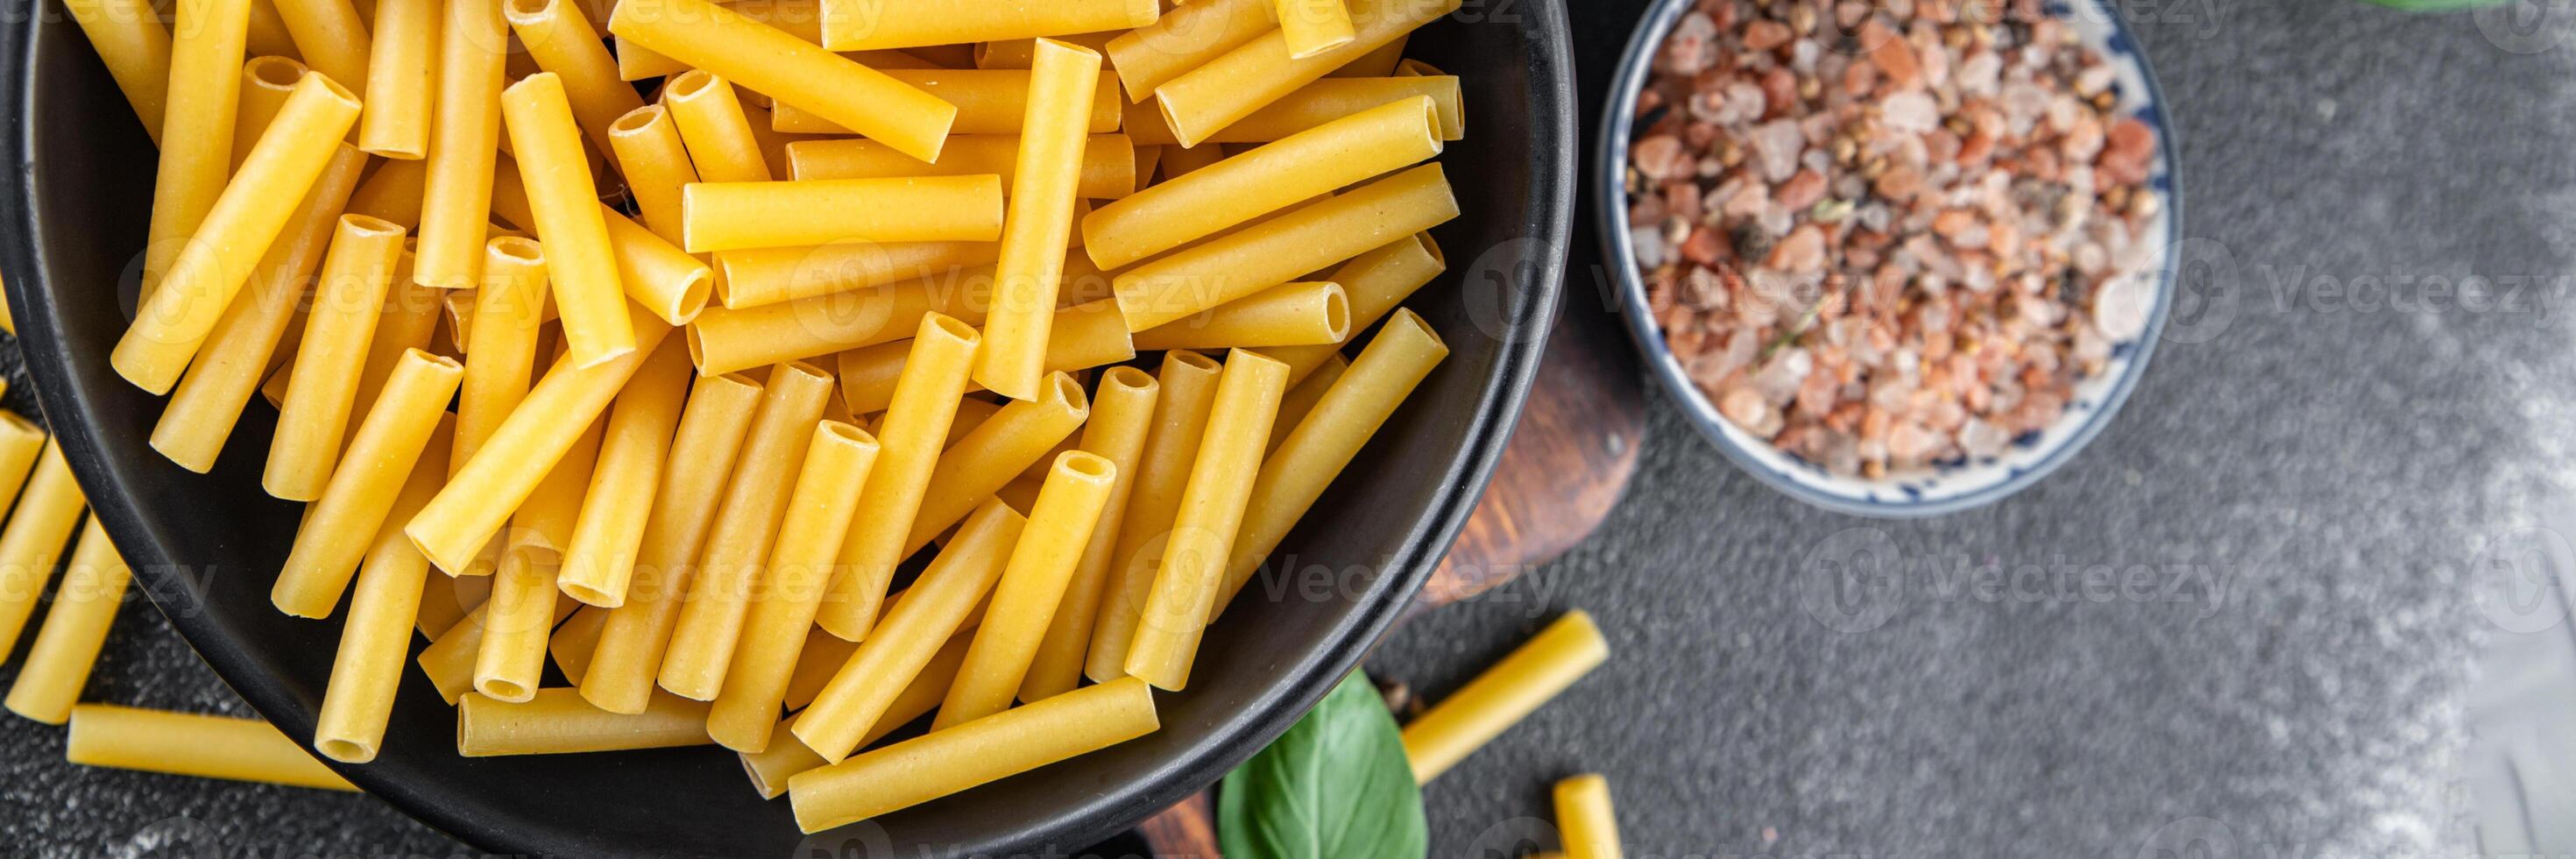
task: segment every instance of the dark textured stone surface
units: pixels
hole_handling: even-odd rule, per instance
[[[2144,856],[2197,837],[2238,848],[2218,855],[2401,855],[2474,849],[2453,767],[2465,748],[2462,699],[2491,619],[2473,605],[2475,554],[2489,539],[2537,522],[2569,493],[2570,307],[2533,311],[2364,311],[2284,298],[2280,285],[2440,274],[2565,285],[2576,156],[2567,147],[2576,22],[2559,6],[2524,37],[2496,15],[2409,16],[2346,0],[2159,0],[2130,6],[2180,122],[2192,250],[2213,309],[2165,346],[2123,417],[2072,465],[2022,496],[1990,509],[1919,523],[1869,523],[1798,507],[1733,471],[1660,401],[1637,486],[1602,534],[1567,559],[1486,599],[1413,621],[1371,661],[1374,671],[1441,695],[1567,607],[1591,609],[1618,649],[1612,664],[1427,790],[1436,856],[1485,856],[1546,830],[1548,781],[1579,770],[1610,774],[1631,855]],[[67,767],[58,729],[0,717],[0,854],[147,856],[213,841],[252,855],[449,854],[454,844],[366,798]],[[146,607],[122,616],[90,698],[201,711],[246,712]],[[1944,591],[1957,567],[2023,567],[2147,565],[2219,581],[2216,601],[2156,603],[2045,592],[2035,601]],[[1925,572],[1865,608],[1886,612],[1875,627],[1816,612],[1822,561],[1842,558],[1873,527]],[[1622,40],[1637,0],[1574,3],[1579,35],[1596,54]]]

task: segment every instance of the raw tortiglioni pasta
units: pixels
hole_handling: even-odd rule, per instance
[[[1035,398],[1044,375],[1050,326],[1055,313],[1065,248],[1071,233],[1086,137],[1081,122],[1090,107],[1092,83],[1101,65],[1098,53],[1046,38],[1036,43],[1028,106],[1001,243],[994,296],[973,378],[989,390],[1020,400]]]
[[[1238,348],[1228,355],[1191,472],[1182,494],[1155,579],[1127,657],[1125,672],[1163,689],[1178,691],[1185,687],[1204,627],[1223,583],[1225,560],[1238,532],[1250,490],[1239,477],[1256,468],[1286,386],[1287,367],[1276,360]]]
[[[131,572],[95,518],[85,527],[37,637],[4,701],[9,711],[49,725],[66,722],[83,689],[132,576]]]
[[[902,547],[932,479],[982,337],[959,320],[932,313],[921,321],[893,401],[874,431],[882,450],[871,472],[856,517],[836,560],[841,569],[818,619],[823,629],[854,642],[867,636],[904,552]]]
[[[76,764],[344,791],[357,790],[270,725],[260,720],[164,712],[100,704],[84,704],[73,708],[65,756]]]

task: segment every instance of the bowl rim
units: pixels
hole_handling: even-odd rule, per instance
[[[1107,790],[1037,826],[1000,834],[992,843],[951,845],[971,853],[1010,853],[1036,846],[1075,850],[1117,834],[1205,788],[1281,735],[1363,659],[1408,607],[1477,507],[1512,435],[1543,355],[1559,300],[1573,220],[1579,117],[1571,39],[1562,0],[1529,0],[1513,25],[1530,44],[1529,97],[1541,108],[1528,117],[1532,207],[1518,225],[1534,231],[1515,300],[1508,300],[1496,357],[1468,423],[1464,455],[1443,481],[1445,489],[1414,525],[1333,639],[1300,666],[1292,663],[1245,708],[1142,779]],[[209,613],[174,610],[164,601],[186,597],[195,586],[132,495],[108,478],[95,405],[71,385],[71,354],[58,326],[54,283],[38,245],[35,207],[22,203],[0,217],[0,264],[15,285],[6,296],[46,421],[89,499],[90,509],[128,557],[143,591],[188,644],[254,711],[308,748],[316,713],[275,678],[256,671],[245,643],[217,628]],[[15,82],[0,86],[0,115],[12,117],[16,126],[0,136],[1,188],[28,202],[43,180],[34,172],[36,124],[26,120],[35,97],[38,38],[77,38],[67,16],[56,11],[0,21],[0,69],[15,70]],[[444,791],[425,791],[380,769],[316,758],[370,795],[471,848],[505,854],[529,852],[526,834],[479,820],[446,802]]]
[[[1606,264],[1618,286],[1624,328],[1653,374],[1697,432],[1738,468],[1776,491],[1812,506],[1837,513],[1881,519],[1927,518],[1989,505],[2026,489],[2068,462],[2116,418],[2147,369],[2168,319],[2180,265],[2180,237],[2170,238],[2158,268],[2154,302],[2145,329],[2137,336],[2135,356],[2088,416],[2037,461],[2016,468],[2003,480],[1957,495],[1910,501],[1843,494],[1800,481],[1767,463],[1730,434],[1736,431],[1688,376],[1653,318],[1631,238],[1624,179],[1635,122],[1633,106],[1650,78],[1653,56],[1667,35],[1693,5],[1695,0],[1655,0],[1626,43],[1596,127],[1594,173],[1586,178]],[[2113,41],[2127,43],[2146,84],[2145,101],[2158,138],[2156,157],[2164,169],[2163,217],[2178,230],[2183,218],[2184,196],[2176,140],[2163,90],[2127,19],[2100,0],[2062,0],[2091,6],[2110,23]],[[1893,481],[1872,482],[1893,489]]]

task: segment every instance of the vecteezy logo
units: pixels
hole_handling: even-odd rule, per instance
[[[2576,546],[2557,530],[2527,526],[2495,537],[2482,548],[2470,566],[2471,598],[2490,621],[2510,633],[2535,633],[2555,628],[2569,612],[2565,584],[2568,571],[2576,568]]]
[[[2163,332],[2163,340],[2180,343],[2206,343],[2223,334],[2231,327],[2239,311],[2241,271],[2231,249],[2217,240],[2204,237],[2182,239],[2175,247],[2177,262],[2172,309]]]
[[[1859,633],[1879,628],[1898,610],[1903,587],[1904,562],[1899,548],[1889,533],[1873,527],[1854,527],[1834,533],[1809,551],[1799,569],[1800,604],[1815,620],[1840,633]]]

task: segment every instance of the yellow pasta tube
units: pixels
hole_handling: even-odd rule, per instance
[[[508,702],[477,694],[467,694],[458,704],[457,752],[466,757],[617,751],[702,745],[708,742],[705,727],[706,704],[658,694],[643,712],[629,715],[607,712],[582,699],[573,688],[540,689],[526,702]]]
[[[153,289],[111,356],[111,363],[124,378],[155,394],[166,393],[250,275],[258,260],[284,228],[298,202],[308,193],[358,114],[359,102],[325,77],[308,73],[234,178],[174,256],[160,286]],[[227,72],[226,78],[238,84],[238,73]]]
[[[271,362],[305,292],[306,279],[315,272],[338,221],[338,215],[368,158],[353,148],[340,147],[300,204],[286,229],[262,259],[245,292],[228,307],[178,385],[154,427],[150,445],[184,468],[203,474],[211,468]]]
[[[1340,284],[1321,281],[1283,284],[1180,320],[1134,334],[1134,346],[1139,349],[1151,350],[1289,346],[1339,343],[1351,333],[1347,294]]]
[[[12,652],[38,597],[42,594],[67,539],[79,523],[86,502],[57,444],[49,440],[5,528],[0,530],[0,653]]]
[[[170,84],[173,49],[171,33],[147,0],[67,0],[65,5],[155,143],[159,143]]]
[[[839,761],[856,749],[865,732],[886,714],[894,698],[919,675],[940,644],[956,631],[999,578],[1026,520],[997,501],[987,501],[960,529],[956,536],[865,640],[794,725],[791,733],[826,760]]]
[[[620,117],[642,106],[642,101],[635,88],[620,78],[615,60],[598,37],[581,5],[567,0],[505,0],[504,15],[515,35],[539,68],[559,76],[575,120],[599,152],[611,152],[610,127]]]
[[[308,69],[301,63],[285,57],[262,56],[253,58],[243,65],[237,118],[234,124],[230,163],[237,170]]]
[[[881,287],[845,291],[744,309],[713,308],[701,315],[687,330],[693,358],[702,373],[736,372],[783,361],[813,358],[848,349],[902,339],[932,312],[949,316],[971,326],[984,320],[983,307],[961,284],[979,279],[978,270],[929,277]],[[991,269],[980,269],[980,277],[989,279]]]
[[[962,631],[949,639],[888,707],[884,715],[861,738],[859,745],[862,749],[938,707],[963,661],[972,637],[969,631]],[[765,750],[740,755],[746,771],[763,799],[773,799],[786,793],[790,776],[828,764],[792,735],[793,717],[778,724]],[[842,658],[831,660],[829,667],[837,669],[855,645],[818,631],[808,642],[840,645]],[[789,701],[792,707],[799,702],[791,695]]]
[[[1165,117],[1183,145],[1195,146],[1216,130],[1226,127],[1336,69],[1460,8],[1461,0],[1349,0],[1347,10],[1354,24],[1355,38],[1329,50],[1292,58],[1285,34],[1277,31],[1254,39],[1162,85],[1155,91]]]
[[[162,68],[165,78],[159,117],[146,121],[147,128],[157,128],[155,142],[162,142],[147,230],[142,296],[151,296],[200,227],[227,186],[234,126],[236,122],[251,0],[188,0],[175,6],[175,28]],[[138,32],[126,51],[141,50],[158,41]],[[138,2],[130,13],[150,17],[157,13]]]
[[[1100,301],[1055,311],[1044,369],[1052,372],[1081,370],[1133,359],[1135,351],[1121,317],[1111,302]],[[883,410],[891,402],[895,385],[906,360],[907,341],[897,341],[844,351],[837,360],[844,399],[854,413],[865,414]],[[968,390],[979,390],[982,386],[970,384]]]
[[[1012,401],[988,420],[948,447],[932,476],[903,546],[902,555],[914,553],[1022,472],[1036,464],[1088,418],[1088,404],[1080,383],[1061,371],[1050,375],[1039,399]]]
[[[379,164],[347,198],[346,213],[367,215],[398,223],[408,230],[419,227],[427,163],[423,160],[390,160]]]
[[[651,314],[634,314],[637,351],[602,365],[584,368],[569,361],[558,361],[440,492],[404,530],[441,570],[463,571],[556,461],[569,451],[670,330]]]
[[[13,412],[0,411],[0,512],[4,512],[31,478],[33,469],[46,447],[49,437],[45,430],[28,419]]]
[[[274,4],[302,59],[311,69],[354,91],[366,91],[371,62],[369,29],[350,0],[274,0]]]
[[[797,181],[942,175],[953,176],[995,174],[1005,186],[1016,186],[1018,154],[1024,135],[960,135],[950,138],[936,162],[924,162],[872,140],[846,138],[801,140],[786,146],[791,177]],[[1088,199],[1118,199],[1132,194],[1136,187],[1134,145],[1124,134],[1086,134],[1080,156],[1077,197]]]
[[[314,749],[330,759],[350,763],[367,763],[378,754],[428,580],[428,564],[400,533],[399,523],[426,502],[445,479],[450,437],[447,433],[433,433],[402,487],[383,526],[376,531],[359,572],[314,733]]]
[[[493,592],[483,610],[483,632],[472,675],[472,691],[497,700],[519,703],[529,701],[537,690],[550,631],[562,615],[547,617],[559,600],[554,582],[557,560],[529,545],[505,545],[493,577]]]
[[[825,0],[822,6],[822,46],[835,51],[864,50],[969,43],[1129,29],[1151,24],[1161,10],[1156,0],[1062,0],[1046,3],[994,3],[975,0],[925,0],[900,4],[865,4],[851,0]]]
[[[571,683],[578,684],[585,672],[605,622],[608,610],[593,606],[584,606],[555,629],[548,639],[547,651],[557,667]]]
[[[364,216],[344,215],[339,220],[315,290],[315,299],[295,361],[307,370],[292,375],[264,471],[263,486],[273,497],[306,501],[318,499],[331,477],[357,403],[359,375],[346,368],[363,365],[384,308],[405,233],[398,225]]]
[[[577,366],[594,366],[637,350],[617,270],[591,177],[560,77],[543,72],[512,85],[503,93],[503,110],[538,235],[543,242],[552,290],[572,359]]]
[[[1219,608],[1231,602],[1273,550],[1374,433],[1450,350],[1422,319],[1409,310],[1399,310],[1259,469],[1226,569]]]
[[[395,268],[391,285],[362,365],[359,369],[355,395],[352,401],[353,418],[343,429],[352,434],[357,425],[353,415],[361,414],[372,405],[405,353],[413,349],[429,350],[444,309],[444,294],[449,291],[412,284],[406,275],[410,259],[408,255]]]
[[[279,10],[273,0],[252,0],[246,36],[246,48],[253,56],[301,57]],[[365,5],[360,7],[363,18]]]
[[[1442,150],[1435,105],[1427,96],[1390,102],[1337,119],[1198,170],[1095,210],[1083,223],[1087,253],[1102,268],[1115,269],[1357,182],[1432,158]]]
[[[1151,24],[1111,39],[1102,49],[1123,83],[1130,101],[1150,103],[1153,91],[1162,84],[1278,27],[1276,0],[1211,0],[1176,5]]]
[[[1027,522],[993,594],[985,618],[932,726],[935,732],[1010,708],[1091,538],[1118,474],[1115,464],[1105,458],[1077,451],[1058,456],[1029,512]]]
[[[1403,740],[1417,783],[1427,783],[1558,694],[1608,658],[1608,648],[1588,612],[1569,611],[1486,671],[1404,727]]]
[[[705,0],[635,0],[619,4],[609,28],[618,37],[775,98],[779,103],[809,110],[832,123],[886,143],[923,160],[935,159],[958,109],[931,94],[772,27]]]
[[[661,105],[644,105],[621,117],[608,128],[611,147],[621,173],[638,204],[644,225],[669,242],[677,242],[681,237],[680,194],[683,186],[700,180],[669,110]]]
[[[16,714],[45,724],[65,723],[84,688],[131,578],[131,572],[95,518],[86,525],[39,633],[7,695],[4,706]]]
[[[1306,85],[1236,122],[1208,134],[1200,143],[1257,144],[1277,141],[1368,109],[1415,97],[1432,97],[1437,112],[1439,137],[1445,142],[1464,139],[1463,94],[1458,77],[1431,76],[1328,78]],[[1140,145],[1173,145],[1178,139],[1155,105],[1151,102],[1127,108],[1123,129]]]
[[[1265,448],[1265,454],[1276,449],[1323,397],[1330,387],[1349,368],[1349,363],[1337,352],[1302,379],[1296,380],[1283,398],[1278,418],[1274,422],[1271,437]],[[1292,364],[1292,379],[1295,368]]]
[[[687,324],[705,307],[713,275],[707,265],[614,209],[598,203],[595,207],[600,214],[618,275],[627,296],[664,321],[674,325]],[[532,231],[540,230],[514,163],[509,170],[495,176],[491,193],[491,210],[504,221]]]
[[[689,65],[650,50],[621,37],[612,37],[621,79],[631,82],[653,78],[681,74],[692,69]]]
[[[483,258],[488,218],[493,209],[493,191],[502,129],[500,107],[509,37],[500,2],[446,2],[440,21],[439,54],[435,64],[437,86],[420,217],[415,282],[438,288],[471,288],[479,286],[479,268]]]
[[[1026,116],[1030,70],[930,69],[887,69],[882,73],[892,79],[930,94],[955,109],[951,133],[961,135],[1020,135]],[[798,103],[782,100],[772,114],[772,128],[777,131],[812,134],[850,134],[855,130]],[[1103,72],[1097,82],[1087,128],[1090,134],[1117,132],[1121,119],[1115,76]],[[937,161],[939,150],[926,155],[907,149],[894,140],[885,143],[922,161]]]
[[[436,576],[425,578],[415,626],[424,637],[435,643],[488,597],[490,580],[489,576],[459,577]],[[388,525],[399,536],[398,523],[389,517]],[[399,538],[408,546],[408,538]]]
[[[1355,37],[1354,26],[1344,0],[1276,0],[1283,42],[1292,59],[1301,59],[1322,54],[1352,42]]]
[[[437,0],[379,0],[372,31],[364,93],[369,108],[361,118],[357,144],[362,150],[391,159],[419,160],[427,153],[435,93],[435,76],[441,3]]]
[[[898,564],[909,554],[903,544],[932,482],[982,337],[960,320],[935,313],[925,316],[920,324],[891,404],[875,432],[882,449],[862,494],[858,512],[835,560],[840,569],[817,619],[823,629],[852,642],[867,636]]]
[[[1125,663],[1159,568],[1161,551],[1168,537],[1210,416],[1222,366],[1196,351],[1167,351],[1158,376],[1159,393],[1137,467],[1131,470],[1133,484],[1123,512],[1121,528],[1101,587],[1102,593],[1084,664],[1085,675],[1103,683],[1126,676]]]
[[[550,567],[559,569],[563,551],[568,547],[604,434],[606,416],[590,422],[572,447],[552,467],[515,513],[510,523],[511,531],[501,540],[505,547],[522,549],[533,553]]]
[[[870,241],[849,241],[822,245],[745,249],[714,254],[715,288],[725,308],[742,309],[927,278],[994,264],[999,258],[998,242],[928,242],[882,243]]]
[[[394,504],[405,479],[422,456],[432,434],[444,428],[442,417],[463,373],[455,361],[412,349],[407,353],[352,439],[344,460],[302,522],[296,540],[272,590],[272,602],[289,616],[326,618],[336,606],[356,568]]]
[[[543,248],[532,240],[502,236],[487,243],[484,286],[476,291],[459,401],[455,447],[451,470],[461,467],[515,409],[530,387],[547,297],[547,281]]]
[[[1621,859],[1622,855],[1609,787],[1605,778],[1598,774],[1583,774],[1563,779],[1556,783],[1552,791],[1553,804],[1568,859]]]
[[[1020,700],[1034,702],[1070,691],[1078,685],[1117,541],[1123,526],[1125,508],[1135,486],[1135,472],[1140,466],[1160,387],[1153,377],[1130,366],[1105,371],[1093,396],[1092,413],[1080,440],[1079,449],[1109,462],[1117,470],[1096,523],[1017,690]]]
[[[1132,329],[1143,330],[1169,323],[1343,261],[1407,234],[1414,233],[1454,218],[1460,211],[1439,163],[1417,167],[1282,214],[1252,226],[1164,256],[1122,272],[1114,281],[1120,307]]]
[[[692,373],[683,344],[665,341],[619,394],[609,414],[600,451],[558,574],[558,585],[566,594],[591,606],[614,608],[624,604],[638,549],[652,509]]]
[[[475,675],[488,625],[485,619],[494,608],[488,598],[424,648],[415,661],[447,703],[453,704],[464,694],[474,691]],[[570,615],[581,604],[568,598],[556,599],[549,626]],[[497,579],[497,574],[475,580],[490,581]],[[541,646],[544,635],[539,636]]]
[[[1260,354],[1236,349],[1229,354],[1204,434],[1126,663],[1127,673],[1166,690],[1179,691],[1185,687],[1207,619],[1223,586],[1230,549],[1236,539],[1251,492],[1240,475],[1256,472],[1286,384],[1287,366]]]
[[[759,587],[753,598],[706,728],[719,744],[741,752],[759,752],[772,742],[771,733],[817,609],[834,573],[834,560],[854,514],[859,494],[880,449],[875,439],[852,425],[827,421],[816,427]]]
[[[1049,37],[1037,37],[981,42],[971,45],[970,64],[953,66],[946,63],[933,63],[933,67],[992,69],[1028,69],[1033,67],[1036,42],[1041,38],[1049,38],[1098,52],[1112,39],[1128,31],[1123,28],[1096,32],[1059,34]],[[953,45],[917,48],[915,52],[934,52],[942,48],[957,47]]]
[[[731,82],[701,70],[695,70],[673,77],[664,87],[663,100],[702,182],[767,182],[773,178],[762,156],[759,143]]]
[[[1050,324],[1054,315],[1080,175],[1085,136],[1080,123],[1089,109],[1092,85],[1099,75],[1100,56],[1092,51],[1053,40],[1040,40],[1036,46],[1027,113],[1002,237],[993,302],[973,378],[988,389],[1019,400],[1036,397],[1044,375]]]
[[[684,247],[692,253],[747,248],[822,244],[850,241],[910,242],[931,241],[993,241],[1001,235],[1004,196],[997,176],[978,176],[771,182],[704,182],[683,188]]]
[[[1364,54],[1358,56],[1327,74],[1327,78],[1364,77],[1382,77],[1397,73],[1410,34],[1406,34]]]
[[[1424,233],[1402,238],[1358,256],[1331,273],[1329,279],[1343,285],[1348,298],[1352,331],[1365,330],[1397,307],[1401,301],[1444,271],[1446,262],[1436,245]],[[1339,344],[1265,348],[1261,351],[1290,365],[1292,381],[1304,379],[1327,361],[1339,355]]]
[[[670,448],[636,557],[624,604],[610,612],[579,688],[584,698],[610,712],[640,713],[649,699],[697,557],[707,536],[764,389],[761,384],[739,374],[701,377],[692,389]]]
[[[65,758],[73,764],[353,792],[357,789],[309,755],[270,724],[260,720],[164,712],[102,704],[85,704],[72,708]]]
[[[871,818],[1149,734],[1159,727],[1151,690],[1142,682],[1123,680],[1079,690],[866,753],[844,763],[792,776],[789,794],[801,830],[810,833]]]
[[[833,389],[829,372],[798,361],[771,368],[767,390],[744,445],[664,657],[658,681],[664,689],[693,700],[712,700],[722,690],[763,560],[768,559],[825,404]]]

